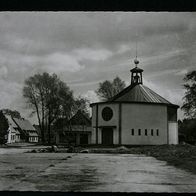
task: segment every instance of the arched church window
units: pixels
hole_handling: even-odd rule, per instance
[[[102,111],[102,118],[106,121],[112,120],[111,119],[113,116],[113,112],[111,108],[109,107],[105,107]]]

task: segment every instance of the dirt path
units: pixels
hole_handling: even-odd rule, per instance
[[[141,155],[119,154],[77,154],[55,153],[19,153],[17,154],[6,154],[0,155],[0,190],[38,191],[93,191],[126,192],[196,192],[196,176],[175,167],[169,166],[164,161],[159,161],[152,157],[148,157]]]

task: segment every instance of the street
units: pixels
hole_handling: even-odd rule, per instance
[[[12,149],[14,153],[5,153],[5,149],[0,149],[0,190],[3,191],[76,191],[115,192],[196,192],[196,176],[190,173],[166,164],[166,162],[160,161],[152,157],[148,157],[143,155],[119,154],[92,154],[50,153],[23,153],[26,149]]]

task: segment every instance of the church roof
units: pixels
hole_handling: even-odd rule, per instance
[[[134,72],[143,72],[143,69],[142,69],[138,67],[135,67],[129,71]]]
[[[179,106],[173,104],[161,96],[154,92],[154,91],[147,87],[142,84],[133,84],[131,85],[130,85],[119,93],[113,97],[109,100],[105,102],[98,102],[101,103],[120,103],[118,102],[127,103],[144,103],[161,104],[169,105],[177,107]],[[97,103],[94,103],[90,105],[93,105]]]
[[[131,84],[126,88],[116,95],[112,97],[112,98],[105,102],[94,103],[90,104],[90,106],[101,103],[120,103],[118,102],[125,103],[142,103],[159,104],[163,104],[172,106],[178,108],[179,106],[173,104],[156,93],[154,91],[143,85],[142,79],[142,75],[143,69],[140,69],[138,66],[139,62],[137,59],[137,52],[135,61],[134,59],[135,67],[129,71],[131,71]]]
[[[111,99],[111,101],[118,102],[118,101],[127,102],[140,102],[157,103],[172,104],[172,103],[168,101],[153,91],[147,87],[141,84],[137,84],[139,85],[131,85],[126,88],[118,94]]]

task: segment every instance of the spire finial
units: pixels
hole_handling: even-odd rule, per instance
[[[139,63],[139,60],[137,58],[137,34],[136,36],[136,56],[134,60],[134,61],[136,68]]]

